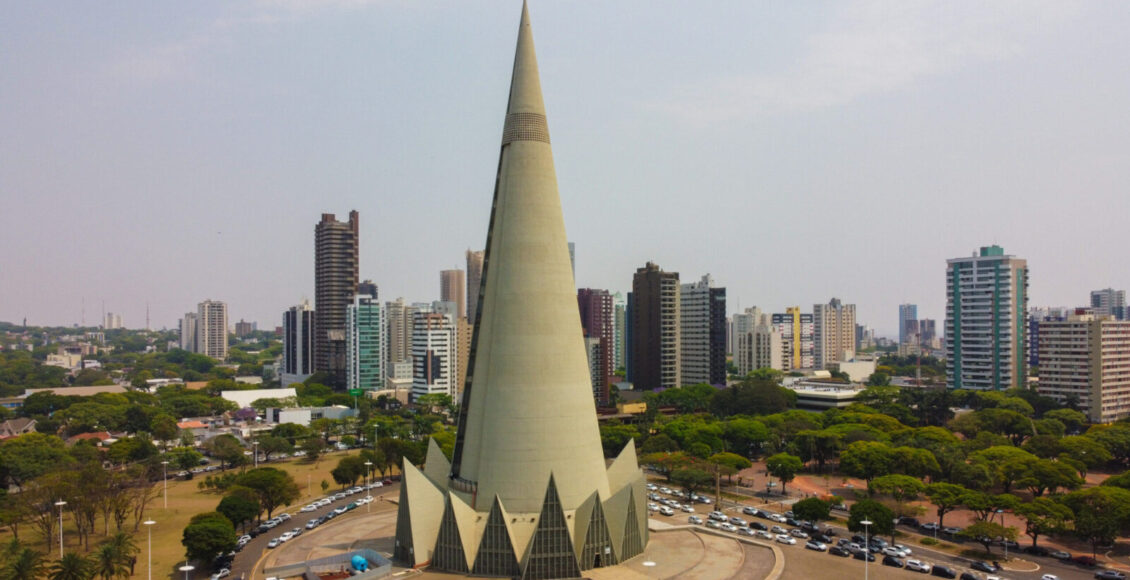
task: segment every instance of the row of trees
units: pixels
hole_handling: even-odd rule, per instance
[[[122,580],[133,575],[139,550],[132,536],[124,533],[117,533],[103,541],[96,550],[88,556],[73,552],[64,555],[59,559],[50,563],[44,554],[24,545],[16,538],[0,549],[0,576],[8,580],[39,580],[45,576],[50,580],[92,580],[96,578],[103,580]]]

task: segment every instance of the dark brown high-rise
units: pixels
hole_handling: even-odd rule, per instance
[[[607,290],[583,288],[578,290],[577,298],[583,332],[588,337],[600,339],[599,358],[595,365],[600,371],[594,374],[599,382],[593,385],[594,397],[599,405],[609,404],[609,384],[612,378],[613,369],[614,339],[613,304],[612,297]]]
[[[680,359],[681,341],[680,298],[681,291],[678,272],[665,272],[656,264],[648,262],[645,267],[637,269],[633,279],[633,289],[630,299],[630,338],[629,379],[639,390],[653,390],[659,388],[671,388],[680,386]]]
[[[346,354],[345,332],[347,308],[358,288],[359,276],[359,213],[351,210],[348,222],[338,222],[333,214],[322,214],[322,219],[315,227],[315,368],[315,372],[326,372],[331,386],[344,389],[345,383]]]

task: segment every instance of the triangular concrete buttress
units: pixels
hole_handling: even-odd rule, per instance
[[[521,572],[518,560],[507,523],[507,516],[497,496],[494,499],[474,562],[472,574],[478,576],[518,577]]]
[[[580,577],[580,571],[569,528],[556,486],[553,475],[551,474],[534,535],[524,559],[522,575],[523,580],[542,580]]]
[[[466,573],[470,571],[462,538],[453,506],[452,494],[447,494],[444,511],[441,520],[431,561],[431,565],[438,569],[451,572]]]

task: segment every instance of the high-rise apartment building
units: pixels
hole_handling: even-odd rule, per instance
[[[814,318],[812,314],[802,313],[799,306],[786,308],[786,313],[777,313],[772,315],[771,322],[780,334],[782,339],[783,365],[786,370],[811,369],[815,368]]]
[[[1106,289],[1093,291],[1090,293],[1091,301],[1091,307],[1095,315],[1100,316],[1111,316],[1119,320],[1128,320],[1126,305],[1125,290]]]
[[[1091,421],[1097,423],[1108,423],[1130,416],[1130,321],[1120,321],[1109,315],[1096,315],[1079,313],[1060,320],[1047,320],[1039,323],[1039,358],[1040,362],[1038,392],[1062,403],[1074,400]]]
[[[626,300],[623,294],[617,292],[613,294],[614,348],[613,365],[614,369],[626,368],[627,332],[626,333],[627,317],[627,309]]]
[[[854,304],[842,304],[838,298],[832,298],[828,304],[818,304],[813,306],[814,336],[814,349],[815,369],[824,370],[830,363],[848,361],[855,357],[856,345],[855,337],[856,309]]]
[[[465,297],[466,285],[465,274],[463,270],[455,269],[450,270],[444,270],[440,272],[440,291],[441,301],[453,302],[457,307],[457,318],[466,320],[467,313]]]
[[[614,369],[613,364],[614,322],[613,297],[607,290],[583,288],[576,293],[584,337],[597,339],[597,346],[587,349],[590,355],[595,352],[598,359],[590,361],[590,366],[596,370],[592,375],[597,378],[593,383],[593,390],[598,404],[606,405],[609,401],[609,387]]]
[[[379,390],[384,388],[387,371],[387,334],[385,312],[375,293],[355,295],[353,302],[347,307],[346,332],[346,368],[347,388],[352,389]]]
[[[235,324],[234,333],[237,338],[242,338],[247,336],[256,330],[256,322],[247,322],[241,319],[240,321]]]
[[[909,329],[912,321],[917,321],[917,305],[908,303],[899,305],[899,318],[898,322],[899,336],[899,344],[905,344],[911,339]]]
[[[970,257],[947,260],[946,348],[947,383],[950,388],[1001,390],[1026,386],[1027,309],[1028,271],[1026,261],[1004,253],[1003,247],[994,245],[982,248]]]
[[[450,395],[454,399],[457,394],[456,378],[458,374],[457,363],[457,340],[454,316],[436,312],[416,311],[413,316],[412,351],[413,374],[412,391],[413,400],[423,395],[436,394]]]
[[[197,313],[191,312],[184,315],[180,322],[180,349],[190,352],[197,352]]]
[[[703,383],[721,385],[726,384],[726,290],[715,286],[709,273],[696,282],[680,285],[680,318],[681,336],[680,359],[681,385],[690,385]]]
[[[609,358],[605,355],[601,338],[587,335],[584,338],[586,353],[589,365],[589,372],[594,400],[598,406],[608,406],[608,382],[604,374],[603,361]]]
[[[206,300],[198,304],[197,317],[197,345],[196,352],[220,361],[225,360],[228,352],[228,319],[226,302]]]
[[[413,317],[418,308],[406,304],[403,298],[398,298],[394,301],[386,302],[386,314],[388,334],[387,346],[388,358],[387,368],[391,370],[394,363],[410,361],[412,354]]]
[[[760,368],[769,368],[785,371],[785,349],[781,334],[771,322],[771,317],[756,307],[750,307],[742,313],[733,315],[734,337],[734,360],[739,374],[743,376]]]
[[[103,329],[108,330],[119,329],[123,327],[122,318],[120,314],[108,312],[104,316]]]
[[[466,252],[466,271],[467,283],[466,298],[467,304],[466,313],[468,322],[473,326],[475,321],[476,311],[478,303],[483,270],[484,251],[473,251],[468,249]]]
[[[633,291],[629,298],[630,356],[630,379],[638,389],[647,390],[680,386],[681,323],[680,316],[680,289],[678,272],[665,272],[656,264],[648,262],[645,267],[637,269],[633,279]]]
[[[346,382],[346,346],[345,337],[346,311],[358,290],[359,274],[359,213],[351,210],[348,222],[338,222],[333,214],[322,214],[321,221],[315,225],[315,308],[316,312],[315,357],[315,370],[328,373],[328,383],[339,388],[344,387]]]
[[[283,342],[282,363],[280,374],[282,386],[304,381],[314,372],[314,356],[315,312],[307,300],[301,304],[290,308],[283,313]]]

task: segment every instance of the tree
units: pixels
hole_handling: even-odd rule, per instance
[[[225,516],[235,527],[244,526],[258,516],[261,511],[261,506],[256,498],[252,498],[242,494],[224,496],[216,508],[217,512]]]
[[[980,543],[985,547],[986,553],[991,554],[991,549],[992,543],[1001,539],[1015,541],[1017,534],[1016,529],[1012,527],[1006,527],[999,524],[983,520],[978,520],[968,526],[957,535],[961,537],[971,539]]]
[[[670,476],[671,481],[683,487],[688,494],[692,494],[698,490],[712,482],[714,479],[711,474],[704,470],[696,467],[688,467],[673,471]]]
[[[915,499],[924,490],[925,486],[920,480],[906,475],[895,474],[877,477],[869,483],[869,488],[873,491],[891,496],[896,502],[897,515],[903,515],[902,508],[903,503]]]
[[[798,457],[784,453],[778,453],[766,459],[766,466],[770,475],[778,478],[781,483],[782,489],[782,493],[786,493],[786,484],[795,478],[796,474],[803,468],[803,463]]]
[[[321,437],[311,436],[302,441],[301,449],[309,460],[316,462],[324,452],[326,447],[324,441]]]
[[[132,565],[135,561],[139,550],[131,536],[123,532],[119,532],[109,537],[100,545],[93,555],[94,572],[104,580],[124,579],[132,575]]]
[[[937,508],[938,524],[939,527],[944,527],[943,520],[945,514],[956,509],[962,505],[965,497],[971,491],[960,485],[944,482],[936,482],[926,486],[924,491],[931,504]]]
[[[796,518],[802,520],[816,522],[829,519],[830,515],[830,504],[823,500],[814,497],[801,500],[793,504],[792,509]]]
[[[75,552],[65,554],[62,558],[51,565],[48,576],[49,580],[90,580],[95,574],[93,563],[85,557]]]
[[[1081,432],[1088,422],[1086,415],[1079,411],[1065,408],[1052,410],[1044,413],[1043,418],[1056,419],[1062,423],[1068,433],[1076,433]]]
[[[1007,493],[994,495],[978,491],[970,491],[964,498],[962,503],[966,507],[977,514],[979,520],[989,520],[997,511],[1010,510],[1019,507],[1020,501],[1016,496]]]
[[[858,441],[848,445],[840,455],[840,468],[844,473],[862,478],[868,482],[878,476],[885,475],[891,472],[894,459],[893,449],[885,443],[874,441]]]
[[[38,580],[41,576],[45,566],[43,555],[29,548],[18,548],[10,559],[5,567],[0,572],[4,572],[3,577],[7,580]]]
[[[22,490],[26,482],[50,470],[65,466],[71,461],[63,442],[59,437],[40,433],[29,433],[0,442],[0,474],[6,477],[8,482]]]
[[[310,430],[304,426],[296,423],[282,423],[271,429],[270,433],[272,436],[285,438],[294,446],[299,439],[304,439],[310,435]]]
[[[1033,547],[1037,546],[1037,540],[1040,535],[1046,535],[1060,532],[1066,529],[1068,523],[1073,519],[1074,515],[1067,506],[1048,498],[1039,497],[1029,503],[1020,505],[1014,512],[1026,520],[1025,534],[1031,537]]]
[[[708,462],[714,465],[720,466],[724,468],[730,482],[732,482],[732,475],[744,469],[751,467],[752,463],[746,458],[733,453],[723,452],[712,455],[708,458]]]
[[[299,488],[291,475],[284,471],[268,467],[262,467],[247,471],[236,478],[236,484],[247,487],[255,491],[262,509],[266,510],[268,518],[272,517],[273,510],[280,506],[288,504],[299,498],[301,494]]]
[[[641,446],[639,450],[641,454],[645,455],[653,453],[678,451],[680,449],[679,444],[665,434],[659,433],[648,438]]]
[[[1074,512],[1074,534],[1092,544],[1093,557],[1097,552],[1097,547],[1113,543],[1122,529],[1130,525],[1130,491],[1111,486],[1100,486],[1072,492],[1063,497],[1061,501]]]
[[[190,524],[183,530],[182,544],[186,547],[188,559],[209,562],[216,554],[229,552],[235,549],[237,539],[234,527],[229,519],[217,512],[206,512],[195,516],[190,520]]]
[[[605,457],[617,457],[629,440],[639,437],[639,431],[635,426],[629,425],[624,425],[618,422],[612,422],[608,424],[603,424],[599,426],[602,445]]]
[[[213,456],[221,460],[221,466],[232,467],[246,464],[250,461],[244,454],[244,448],[235,436],[228,434],[222,434],[208,440],[204,445],[205,449]]]
[[[865,532],[865,526],[860,522],[867,521],[871,522],[866,529],[872,535],[892,535],[892,541],[895,528],[894,523],[894,513],[888,508],[879,502],[868,499],[862,499],[851,506],[847,527],[851,532]]]
[[[150,423],[150,431],[154,439],[161,442],[163,448],[167,446],[168,442],[176,440],[179,434],[179,428],[175,418],[165,413],[160,413],[153,417]]]
[[[193,448],[189,447],[176,447],[166,453],[166,458],[169,462],[169,468],[174,469],[187,470],[198,467],[203,456]]]
[[[258,438],[259,445],[258,448],[264,455],[264,461],[269,461],[272,454],[279,453],[293,453],[295,447],[285,438],[269,435],[264,435]]]
[[[365,475],[366,467],[362,458],[357,456],[349,456],[341,459],[336,467],[331,471],[331,475],[336,483],[343,486],[353,486],[357,480]]]
[[[710,401],[710,409],[716,416],[725,417],[733,415],[753,415],[777,413],[796,406],[796,395],[794,391],[782,387],[771,381],[753,378],[746,378],[742,382],[717,392]]]
[[[1120,488],[1130,490],[1130,470],[1121,474],[1111,476],[1105,479],[1101,484],[1103,486],[1111,486]]]

